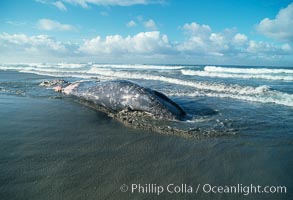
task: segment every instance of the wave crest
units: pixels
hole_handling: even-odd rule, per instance
[[[289,81],[293,81],[293,76],[276,75],[262,74],[235,74],[234,72],[230,73],[226,73],[218,72],[214,71],[214,72],[207,71],[203,71],[185,70],[181,70],[181,73],[184,75],[192,75],[206,77],[226,78],[248,79],[259,79],[276,80]]]
[[[39,74],[43,75],[63,77],[98,78],[102,80],[123,79],[148,80],[149,81],[159,81],[174,85],[166,94],[178,96],[202,96],[237,99],[265,103],[273,103],[293,107],[293,94],[284,93],[279,91],[273,90],[268,85],[262,85],[257,87],[247,86],[243,86],[235,84],[230,84],[202,81],[194,81],[179,79],[180,75],[175,78],[168,76],[168,73],[148,71],[146,74],[139,70],[134,70],[134,68],[129,69],[125,67],[125,69],[117,68],[123,65],[109,65],[86,64],[75,64],[77,65],[63,64],[55,65],[43,64],[40,66],[33,64],[27,65],[21,64],[23,65],[0,65],[0,69],[5,70],[14,70],[22,72]],[[238,74],[231,72],[232,71],[246,70],[247,73],[251,69],[245,68],[247,69],[228,68],[211,66],[206,66],[204,70],[222,70],[222,72],[217,74],[224,76],[228,75],[233,77],[238,76],[265,76],[261,74],[246,74],[244,73]],[[177,70],[173,71],[175,76],[176,75],[181,72],[189,75],[201,73],[215,74],[217,72],[199,71],[183,69]],[[177,92],[178,88],[187,88],[186,92]],[[275,72],[273,73],[280,72],[281,69],[265,69]],[[287,70],[283,69],[282,73],[293,73],[293,70]],[[161,68],[170,70],[168,66],[159,66]],[[264,69],[257,68],[259,69],[252,69],[257,71],[257,73]],[[268,77],[274,75],[270,74],[264,74]],[[224,73],[225,70],[230,70],[229,73]],[[282,77],[292,78],[291,75]],[[133,65],[140,68],[143,66]],[[153,68],[157,68],[158,66],[153,65]]]
[[[205,66],[204,69],[204,71],[211,72],[218,72],[223,73],[223,72],[227,73],[231,73],[248,74],[279,74],[283,73],[288,74],[293,74],[293,70],[289,69],[278,69],[260,68],[235,68],[225,67],[209,66]]]

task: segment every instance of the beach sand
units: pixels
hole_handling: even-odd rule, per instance
[[[292,140],[250,137],[238,135],[231,137],[224,137],[201,139],[192,139],[176,136],[163,135],[151,132],[127,128],[117,121],[100,112],[66,99],[42,98],[30,96],[0,93],[0,200],[9,200],[27,199],[31,200],[60,199],[68,200],[83,199],[214,199],[292,199],[293,164],[292,160],[293,148]],[[133,184],[153,184],[165,186],[172,183],[176,185],[186,184],[192,186],[195,191],[198,184],[225,185],[286,185],[288,194],[252,194],[248,195],[238,194],[207,194],[201,191],[197,194],[188,194],[184,193],[172,194],[165,192],[159,195],[134,192],[120,192],[120,186],[126,183],[129,187]],[[41,79],[46,78],[36,75],[13,72],[0,72],[0,81],[16,81],[21,77],[25,79]]]

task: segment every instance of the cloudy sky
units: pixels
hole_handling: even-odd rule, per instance
[[[49,0],[0,0],[0,63],[17,62],[85,62],[112,63],[165,64],[199,64],[254,65],[293,66],[293,2],[285,0],[206,0],[202,1],[197,0]]]

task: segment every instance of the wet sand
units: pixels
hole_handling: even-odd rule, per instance
[[[263,138],[238,135],[234,137],[224,137],[201,139],[190,139],[177,136],[161,135],[156,133],[128,128],[103,113],[65,99],[38,98],[5,94],[0,93],[0,200],[6,200],[28,199],[32,200],[49,199],[152,199],[272,199],[292,199],[293,172],[293,141],[286,138]],[[165,192],[159,196],[152,194],[121,192],[119,187],[123,184],[136,184],[153,184],[166,186],[171,183],[179,185],[184,184],[191,185],[195,189],[198,184],[227,185],[241,184],[246,185],[286,185],[288,194],[251,194],[246,196],[242,194],[208,194],[201,192],[197,194],[169,194]],[[7,79],[16,80],[20,73],[13,74],[0,76],[1,80]],[[20,77],[34,78],[39,76],[26,74]]]

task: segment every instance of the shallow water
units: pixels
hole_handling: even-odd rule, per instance
[[[211,98],[207,104],[204,98],[197,99],[197,106],[191,109],[199,111],[204,118],[223,116],[233,116],[233,125],[242,128],[238,135],[201,139],[189,139],[177,136],[162,135],[156,133],[128,128],[104,114],[66,99],[59,99],[57,94],[42,88],[35,92],[39,82],[48,78],[31,74],[24,74],[12,72],[0,72],[1,88],[5,87],[3,83],[29,83],[22,93],[15,93],[12,87],[6,88],[12,91],[1,89],[0,95],[0,199],[154,199],[275,199],[292,199],[293,181],[293,146],[292,127],[287,125],[292,122],[292,112],[274,105],[263,105],[251,103],[249,107],[245,102],[223,101]],[[202,191],[197,194],[170,194],[165,192],[160,195],[139,193],[121,192],[119,187],[123,184],[153,184],[165,186],[171,183],[192,185],[194,189],[200,184],[222,185],[251,184],[265,186],[287,186],[287,194],[251,194],[247,195],[239,194],[207,194]],[[181,99],[188,108],[194,99]],[[267,117],[274,120],[268,122]]]

